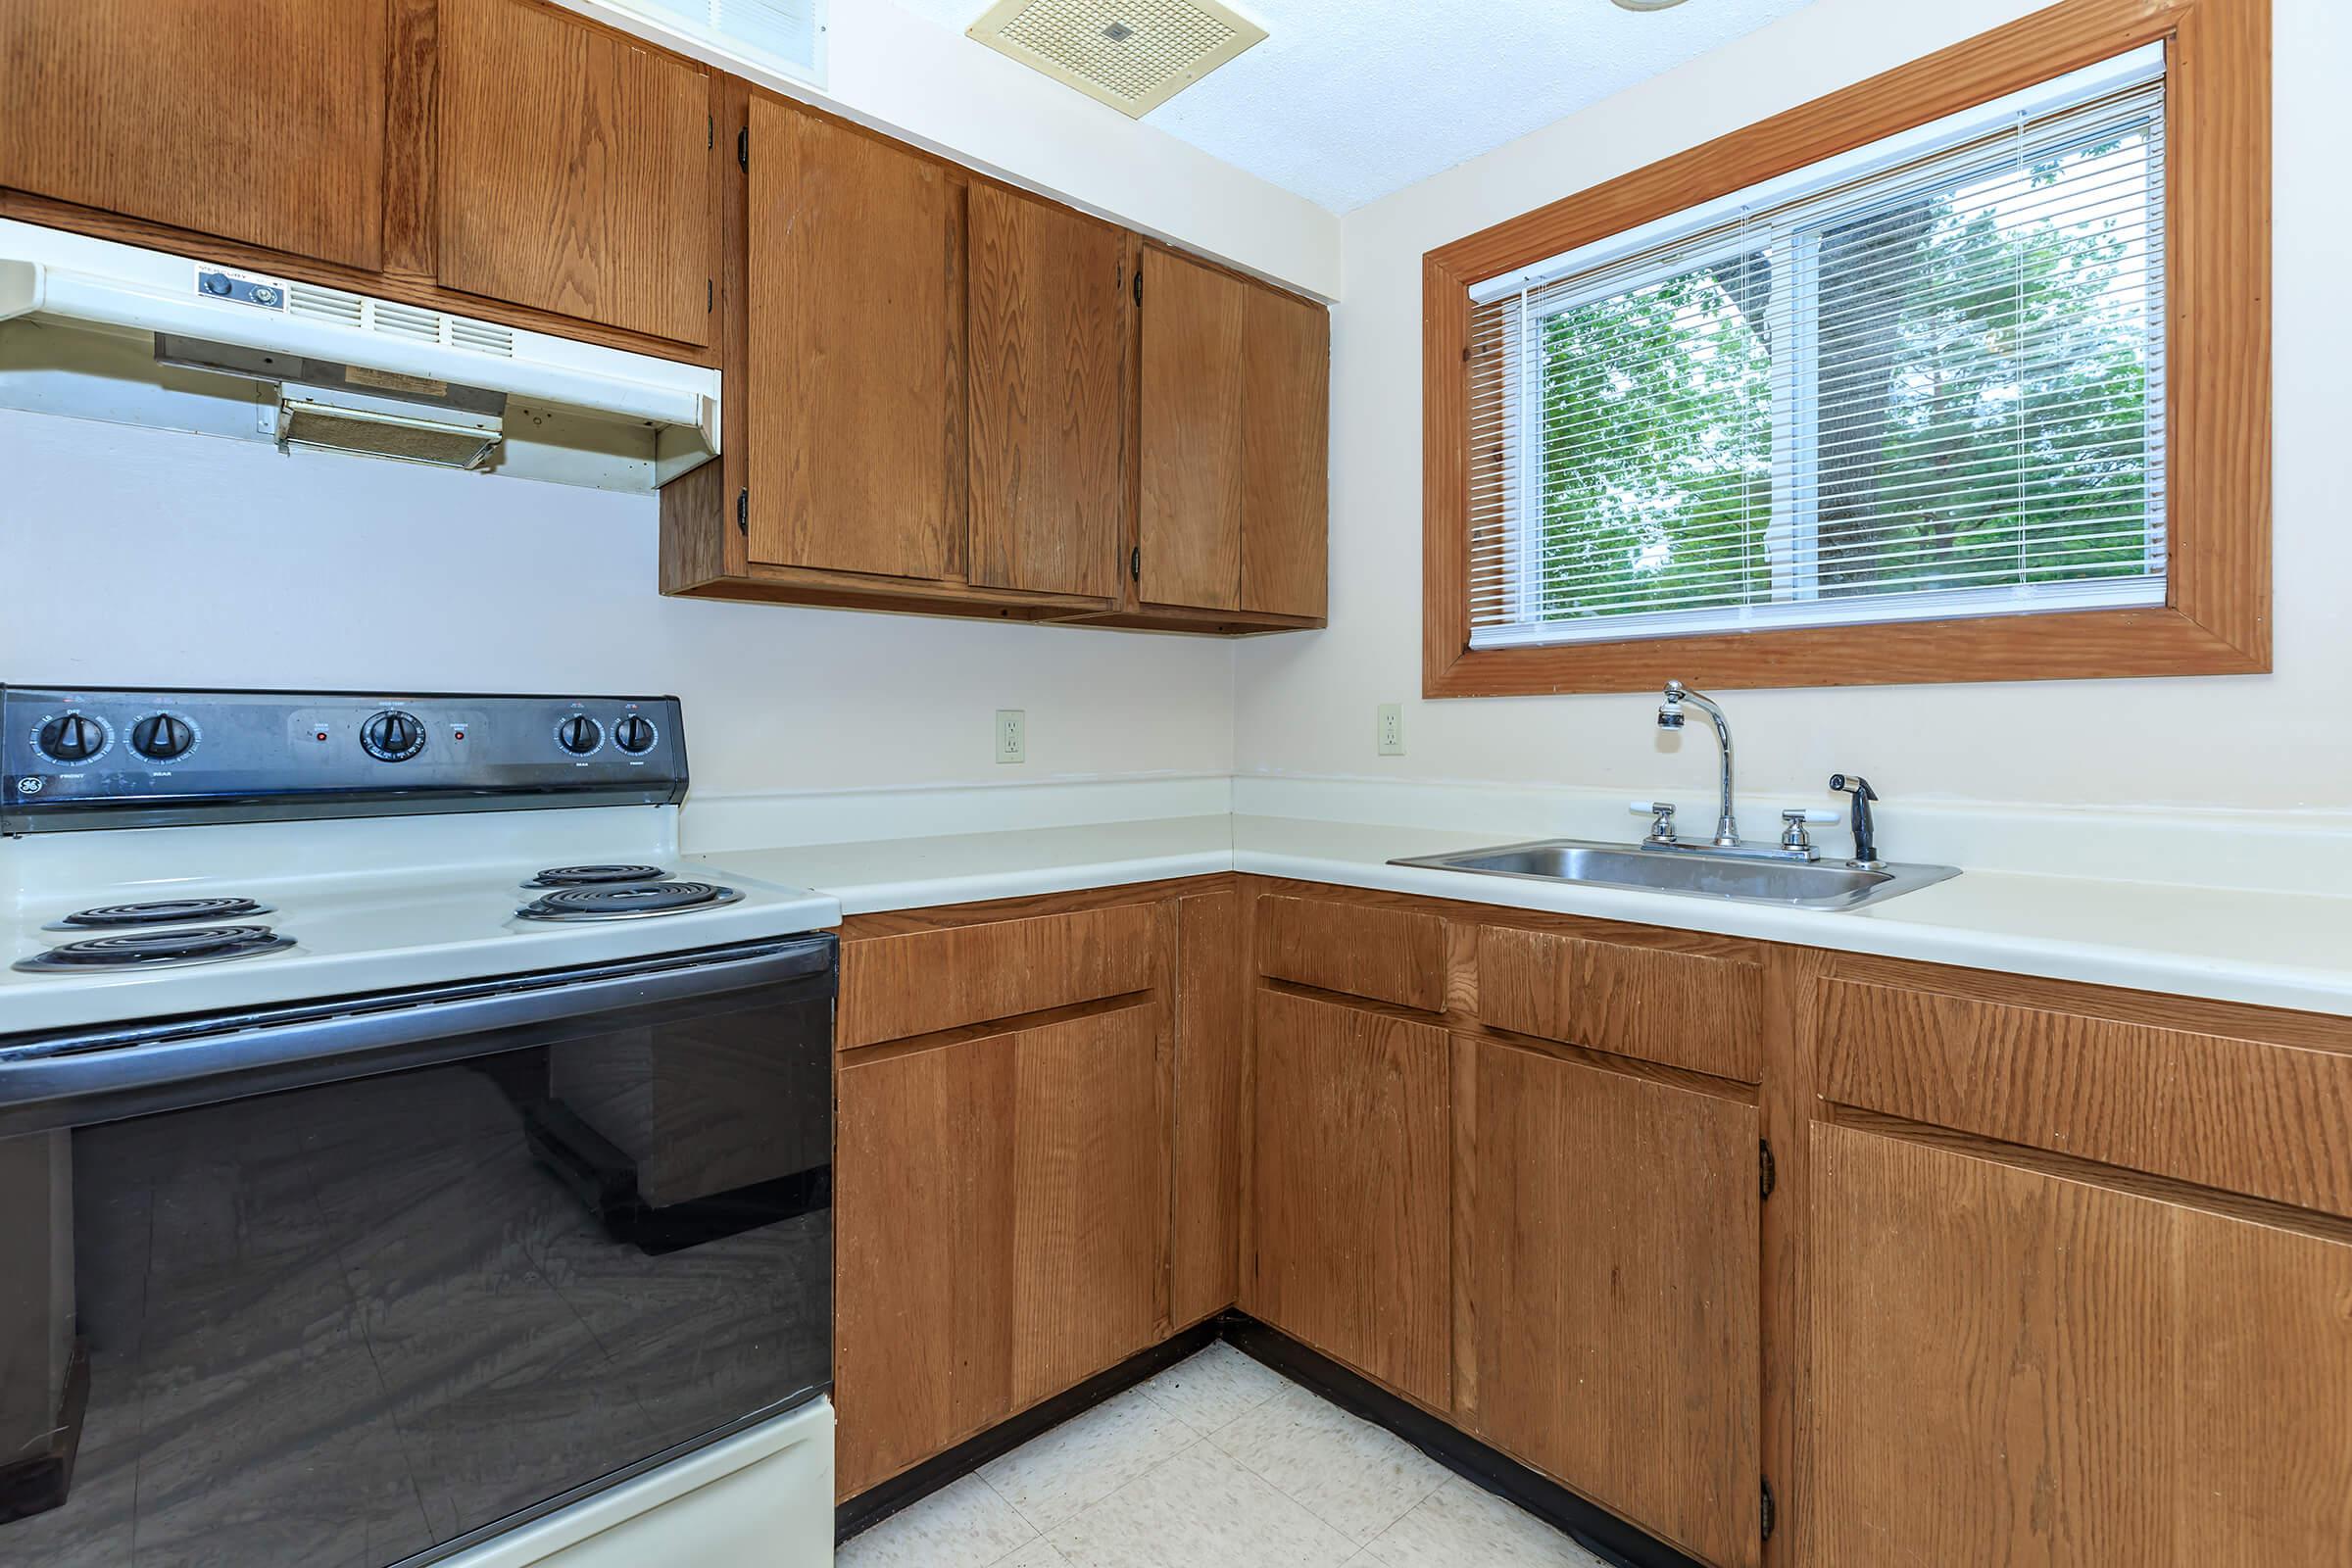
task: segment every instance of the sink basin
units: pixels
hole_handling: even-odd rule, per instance
[[[1888,862],[1871,870],[1833,860],[1798,862],[1711,855],[1701,851],[1663,851],[1600,842],[1553,840],[1397,859],[1391,863],[1534,880],[1583,884],[1829,910],[1849,909],[1887,899],[1959,875],[1957,867]]]

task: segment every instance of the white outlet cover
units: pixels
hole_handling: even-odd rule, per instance
[[[1405,752],[1400,703],[1385,703],[1378,706],[1376,720],[1376,746],[1378,754],[1384,756],[1403,756]]]
[[[999,710],[995,716],[995,751],[997,763],[1019,763],[1025,761],[1025,710]]]

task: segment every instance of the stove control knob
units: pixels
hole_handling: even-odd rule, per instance
[[[658,733],[655,725],[647,718],[632,714],[620,720],[614,730],[614,741],[622,752],[632,755],[640,755],[648,751],[656,744]]]
[[[52,761],[68,764],[88,760],[105,751],[111,738],[102,720],[76,712],[70,712],[50,719],[41,725],[36,736],[37,749]]]
[[[560,721],[557,730],[557,738],[564,751],[574,756],[586,756],[597,750],[604,740],[602,728],[594,718],[576,714]]]
[[[157,713],[139,720],[131,731],[130,746],[141,758],[160,762],[173,760],[185,755],[195,743],[195,732],[186,721],[170,713]]]
[[[426,734],[423,724],[413,714],[397,710],[387,710],[371,715],[362,726],[361,735],[364,748],[371,756],[381,760],[395,762],[410,760],[424,749]]]

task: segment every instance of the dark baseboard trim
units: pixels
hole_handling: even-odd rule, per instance
[[[970,1473],[1050,1429],[1142,1382],[1213,1343],[1220,1337],[1221,1319],[1209,1318],[937,1455],[836,1505],[836,1542],[841,1542]]]
[[[1535,1471],[1262,1322],[1238,1312],[1228,1312],[1219,1321],[1220,1336],[1243,1351],[1338,1405],[1396,1434],[1456,1473],[1571,1536],[1592,1551],[1622,1568],[1702,1568],[1701,1564]]]

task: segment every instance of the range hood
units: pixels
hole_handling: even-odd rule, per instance
[[[351,292],[10,220],[0,220],[0,405],[270,441],[285,450],[321,449],[623,490],[650,490],[708,461],[718,452],[720,372]]]

